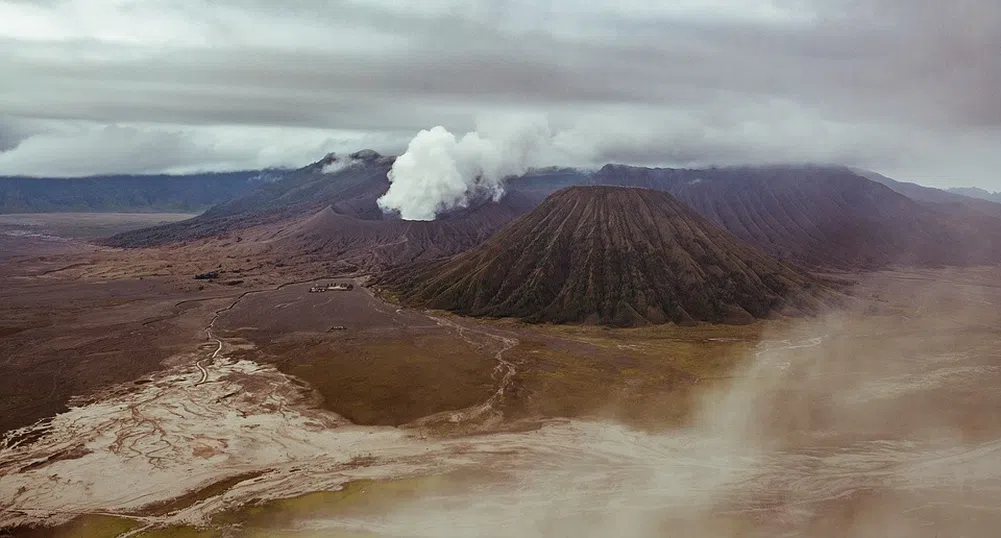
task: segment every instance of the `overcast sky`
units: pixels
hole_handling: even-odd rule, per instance
[[[823,161],[865,167],[899,178],[940,186],[976,185],[1001,190],[1001,3],[997,0],[459,0],[283,0],[0,0],[0,174],[55,175],[206,170],[304,165],[326,154],[368,147],[398,153],[419,130],[440,124],[457,133],[472,129],[480,116],[546,115],[557,137],[580,148],[583,162],[682,165]]]

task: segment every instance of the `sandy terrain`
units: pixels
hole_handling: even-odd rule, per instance
[[[19,213],[15,214],[0,214],[0,230],[8,230],[19,229],[53,237],[84,239],[105,237],[125,231],[192,218],[196,214],[184,213]]]
[[[241,300],[239,304],[222,315],[217,325],[221,330],[237,331],[241,329],[250,329],[267,333],[312,332],[327,332],[332,326],[343,326],[355,331],[387,332],[396,329],[432,329],[436,324],[425,316],[415,312],[403,311],[381,302],[360,286],[350,291],[336,291],[313,293],[308,291],[314,282],[285,286],[275,290],[267,290],[249,295]],[[332,279],[347,282],[352,279]],[[318,280],[314,283],[324,283],[327,281]]]
[[[988,432],[952,420],[952,412],[936,412],[940,391],[981,396],[959,405],[969,420],[998,408],[1001,367],[981,354],[983,341],[944,356],[927,340],[921,356],[843,355],[845,341],[861,327],[839,318],[800,324],[760,343],[738,381],[712,396],[693,425],[665,434],[652,434],[604,422],[549,420],[538,430],[441,439],[424,437],[418,430],[353,426],[335,415],[310,407],[311,392],[273,369],[245,361],[232,361],[209,344],[141,387],[118,391],[59,416],[36,443],[23,447],[7,440],[0,489],[16,493],[6,509],[5,524],[42,519],[51,523],[78,513],[124,513],[141,525],[210,524],[211,515],[255,499],[287,497],[336,488],[352,480],[434,474],[463,469],[503,472],[505,478],[431,498],[417,497],[369,516],[282,518],[282,530],[312,534],[363,530],[386,536],[609,536],[653,536],[669,525],[720,536],[764,536],[779,532],[808,536],[887,536],[931,536],[950,528],[975,536],[1001,516],[995,509],[1001,501],[1001,438],[996,425]],[[222,493],[165,515],[149,515],[142,508],[234,475],[254,474]],[[920,426],[898,417],[921,406]],[[206,358],[207,381],[192,364],[199,355]],[[886,331],[891,325],[868,323],[871,331]],[[884,362],[871,368],[862,365],[878,357]]]
[[[83,241],[89,239],[106,237],[120,232],[162,223],[179,221],[194,216],[190,214],[171,213],[29,213],[25,214],[0,214],[0,261],[14,257],[69,254],[76,255],[91,253],[97,249]]]
[[[360,290],[309,295],[308,283],[252,287],[193,282],[188,270],[208,261],[151,256],[122,263],[125,253],[93,251],[75,268],[64,258],[19,262],[3,292],[3,350],[4,386],[24,402],[50,402],[22,418],[0,441],[0,526],[26,533],[25,524],[68,524],[50,535],[81,535],[76,523],[100,516],[117,525],[87,528],[83,536],[155,535],[162,527],[181,534],[201,525],[212,535],[405,536],[658,536],[670,531],[688,536],[985,536],[1001,522],[1001,484],[1001,289],[998,268],[881,273],[859,278],[856,295],[871,301],[872,309],[809,320],[776,320],[745,327],[660,327],[624,330],[476,321],[394,308]],[[395,494],[394,483],[408,477],[416,483],[456,473],[468,477],[445,489],[417,485],[406,497]],[[162,277],[109,278],[116,271],[177,264],[179,270]],[[311,494],[342,489],[354,498],[316,504]]]

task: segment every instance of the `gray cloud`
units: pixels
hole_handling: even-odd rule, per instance
[[[31,122],[27,122],[0,114],[0,153],[15,149],[22,141],[40,132],[37,126],[33,126]]]
[[[216,171],[284,166],[289,167],[300,166],[332,151],[346,153],[359,147],[398,148],[405,144],[406,137],[321,129],[232,126],[195,127],[156,124],[126,125],[83,122],[46,122],[44,129],[20,140],[16,147],[0,153],[0,174],[71,177],[101,174]]]
[[[995,91],[1001,83],[1001,5],[993,0],[961,0],[947,5],[929,0],[776,0],[772,2],[732,0],[682,1],[669,5],[651,0],[611,1],[527,0],[448,1],[400,6],[390,1],[352,2],[301,1],[284,3],[189,0],[139,3],[127,9],[94,0],[70,0],[39,3],[9,3],[1,9],[0,38],[0,79],[0,114],[59,122],[157,129],[157,124],[178,126],[190,145],[200,132],[224,129],[290,129],[319,138],[318,131],[349,132],[384,141],[383,150],[399,150],[419,130],[440,124],[458,133],[472,128],[479,114],[545,113],[566,142],[577,140],[592,152],[584,160],[615,160],[640,163],[767,162],[808,159],[843,162],[942,184],[974,183],[1001,188],[995,147],[1001,147],[1001,108]],[[241,158],[183,145],[187,157],[173,166],[217,165]],[[30,170],[28,155],[17,149],[0,164]],[[266,145],[241,151],[247,164],[258,162]],[[94,148],[94,169],[105,153]],[[148,167],[172,165],[166,156]]]
[[[4,125],[0,124],[0,152],[4,152],[16,148],[23,138],[21,135],[9,127]]]

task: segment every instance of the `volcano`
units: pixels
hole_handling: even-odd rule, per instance
[[[403,304],[447,310],[468,316],[513,317],[529,322],[590,323],[618,326],[630,326],[671,321],[680,323],[697,321],[743,323],[777,314],[788,315],[812,314],[838,302],[841,294],[802,271],[745,244],[664,192],[635,187],[570,187],[554,193],[533,210],[506,225],[477,248],[446,259],[400,267],[380,276],[378,285],[396,295]]]

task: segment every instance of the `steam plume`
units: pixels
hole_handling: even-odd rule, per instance
[[[324,160],[326,161],[321,171],[324,174],[333,174],[349,167],[358,162],[356,160],[350,157],[341,157],[331,152]]]
[[[501,122],[478,122],[477,129],[458,138],[442,126],[420,131],[411,141],[405,153],[398,157],[389,174],[391,187],[377,202],[384,211],[397,211],[404,220],[433,220],[441,213],[451,209],[467,207],[476,198],[489,197],[497,201],[504,193],[503,181],[508,176],[524,174],[529,167],[539,163],[540,156],[552,146],[552,136],[548,123],[544,118],[533,118],[527,122],[523,117]]]

